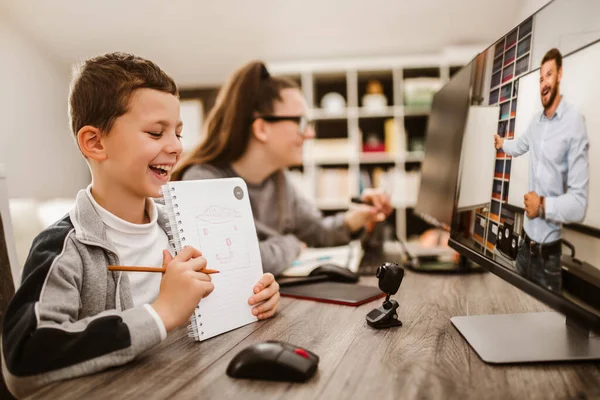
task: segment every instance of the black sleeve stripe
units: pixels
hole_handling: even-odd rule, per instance
[[[92,320],[82,332],[71,332],[61,329],[58,325],[54,327],[47,326],[39,327],[36,305],[39,300],[54,262],[63,252],[69,235],[74,228],[68,215],[44,231],[35,239],[24,268],[22,283],[7,308],[2,329],[2,342],[6,366],[10,373],[16,376],[30,376],[66,367],[132,346],[129,329],[120,316],[111,315]]]

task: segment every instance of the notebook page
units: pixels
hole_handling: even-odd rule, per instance
[[[316,248],[307,248],[302,250],[298,258],[292,263],[291,267],[285,270],[281,275],[288,277],[296,277],[307,276],[316,268],[324,264],[333,264],[347,268],[354,272],[357,272],[364,253],[360,241],[356,240],[347,245],[343,246]]]
[[[220,273],[211,275],[215,288],[212,293],[201,301],[195,312],[199,323],[200,340],[204,340],[255,321],[257,317],[253,316],[247,299],[253,295],[253,288],[263,274],[257,236],[245,182],[239,178],[173,182],[167,185],[175,190],[170,191],[176,198],[172,201],[179,206],[173,210],[179,212],[182,246],[188,245],[199,249],[207,260],[207,268],[219,270]]]

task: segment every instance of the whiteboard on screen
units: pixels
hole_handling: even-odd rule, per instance
[[[459,189],[458,210],[472,208],[490,203],[490,193],[492,192],[495,164],[494,132],[496,131],[499,111],[499,106],[484,107],[480,106],[470,106],[468,113],[468,117],[463,138],[461,157],[460,184]]]
[[[573,105],[582,113],[585,118],[589,142],[590,178],[587,214],[583,224],[600,230],[600,177],[594,175],[594,171],[600,171],[600,113],[597,108],[600,103],[600,75],[598,71],[600,64],[600,40],[563,58],[563,75],[561,83],[561,91],[566,101]],[[515,139],[525,132],[534,115],[541,112],[542,108],[539,91],[539,69],[519,79],[519,85],[515,127]],[[529,184],[529,158],[527,154],[512,160],[508,203],[523,209],[523,196],[528,192]]]

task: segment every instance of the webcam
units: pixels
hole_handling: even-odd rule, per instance
[[[404,269],[394,263],[390,263],[386,262],[377,269],[376,276],[378,279],[378,285],[382,292],[386,293],[386,299],[381,306],[369,312],[366,317],[367,322],[372,328],[379,329],[397,326],[401,326],[402,322],[398,318],[397,311],[399,304],[397,301],[390,299],[391,295],[396,294],[401,284],[404,274]]]

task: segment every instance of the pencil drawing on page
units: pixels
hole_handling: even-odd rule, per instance
[[[201,250],[207,259],[213,259],[221,272],[250,267],[250,257],[244,237],[244,233],[240,224],[242,217],[240,213],[236,210],[229,208],[214,205],[205,208],[204,211],[196,216],[198,235]]]

